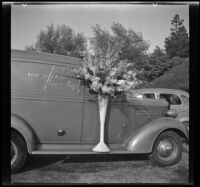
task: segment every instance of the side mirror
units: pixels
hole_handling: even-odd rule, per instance
[[[176,118],[178,114],[177,113],[175,110],[169,110],[166,112],[165,113],[166,116]]]

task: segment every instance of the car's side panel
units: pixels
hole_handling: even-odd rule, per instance
[[[132,151],[135,153],[150,153],[152,150],[155,140],[158,136],[161,133],[166,130],[170,130],[169,129],[178,131],[184,134],[187,139],[188,139],[188,132],[184,126],[178,121],[172,118],[166,117],[164,117],[151,122],[146,124],[142,128],[138,129],[134,132],[127,145],[127,150]]]
[[[26,120],[31,126],[41,144],[46,143],[80,143],[82,129],[83,107],[84,87],[79,85],[79,81],[74,77],[70,71],[65,71],[68,64],[66,60],[66,65],[57,63],[52,64],[47,61],[39,61],[32,59],[25,59],[21,58],[12,58],[11,61],[11,111]],[[59,130],[63,130],[65,133],[61,137],[57,134]]]

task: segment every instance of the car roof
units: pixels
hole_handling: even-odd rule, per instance
[[[22,59],[35,60],[53,62],[64,64],[68,64],[79,65],[81,64],[81,59],[73,57],[61,55],[50,53],[44,52],[32,51],[28,51],[16,49],[11,49],[11,58],[14,59]]]
[[[189,96],[189,95],[186,91],[175,89],[161,88],[146,88],[142,89],[138,89],[133,91],[133,94],[135,91],[136,95],[138,93],[147,93],[152,92],[156,93],[155,92],[159,93],[161,92],[168,93],[181,94]]]

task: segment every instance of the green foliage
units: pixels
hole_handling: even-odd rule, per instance
[[[188,57],[189,55],[189,37],[185,27],[183,24],[184,20],[180,18],[178,14],[176,14],[171,22],[172,26],[170,35],[168,36],[170,37],[165,38],[165,49],[167,53],[170,57],[170,58],[175,56],[184,57]]]
[[[98,54],[99,53],[106,53],[107,50],[111,48],[117,52],[119,54],[120,60],[128,60],[128,62],[132,63],[137,69],[141,69],[142,65],[145,61],[146,56],[146,52],[148,49],[149,45],[143,38],[141,33],[137,33],[132,29],[126,29],[125,27],[118,23],[114,23],[111,27],[113,33],[111,34],[106,30],[101,28],[98,24],[94,28],[93,26],[94,37],[91,41],[92,44],[94,49],[94,53]]]
[[[163,49],[162,50],[159,46],[155,46],[155,48],[152,54],[151,53],[151,57],[156,58],[162,57],[166,55]]]
[[[152,81],[152,82],[141,85],[136,88],[167,88],[184,90],[188,92],[189,92],[189,60],[188,58],[182,59],[179,57],[173,57],[175,58],[171,59],[169,63],[174,64],[174,65],[171,69],[161,76]]]
[[[26,46],[25,50],[37,51],[53,53],[63,55],[77,57],[82,57],[83,52],[86,50],[86,40],[83,34],[82,33],[78,33],[76,34],[70,27],[63,25],[58,26],[55,28],[53,24],[47,26],[46,30],[41,30],[38,36],[37,37],[37,41],[36,43],[29,46]]]
[[[153,58],[155,57],[149,59],[149,60],[144,66],[143,76],[145,80],[146,81],[150,82],[156,78],[162,75],[170,68],[171,68],[171,63],[167,62],[167,59],[165,58]]]
[[[162,75],[170,68],[171,68],[172,64],[169,62],[169,58],[165,53],[160,47],[156,46],[152,54],[151,54],[143,65],[143,71],[142,73],[138,75],[141,80],[149,82],[153,81],[156,78]]]

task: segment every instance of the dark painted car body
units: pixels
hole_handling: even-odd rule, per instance
[[[58,55],[38,52],[34,52],[18,50],[11,50],[11,129],[19,133],[24,140],[29,154],[74,154],[95,153],[90,149],[99,141],[99,121],[98,104],[95,95],[91,95],[86,87],[80,85],[79,82],[70,71],[66,71],[67,67],[80,65],[80,59]],[[174,119],[169,117],[165,117],[165,113],[168,109],[167,102],[160,100],[130,98],[128,102],[122,102],[110,101],[107,112],[105,128],[105,141],[112,149],[111,153],[150,153],[157,137],[163,132],[167,130],[173,130],[178,133],[181,137],[188,138],[188,132],[181,123]]]

